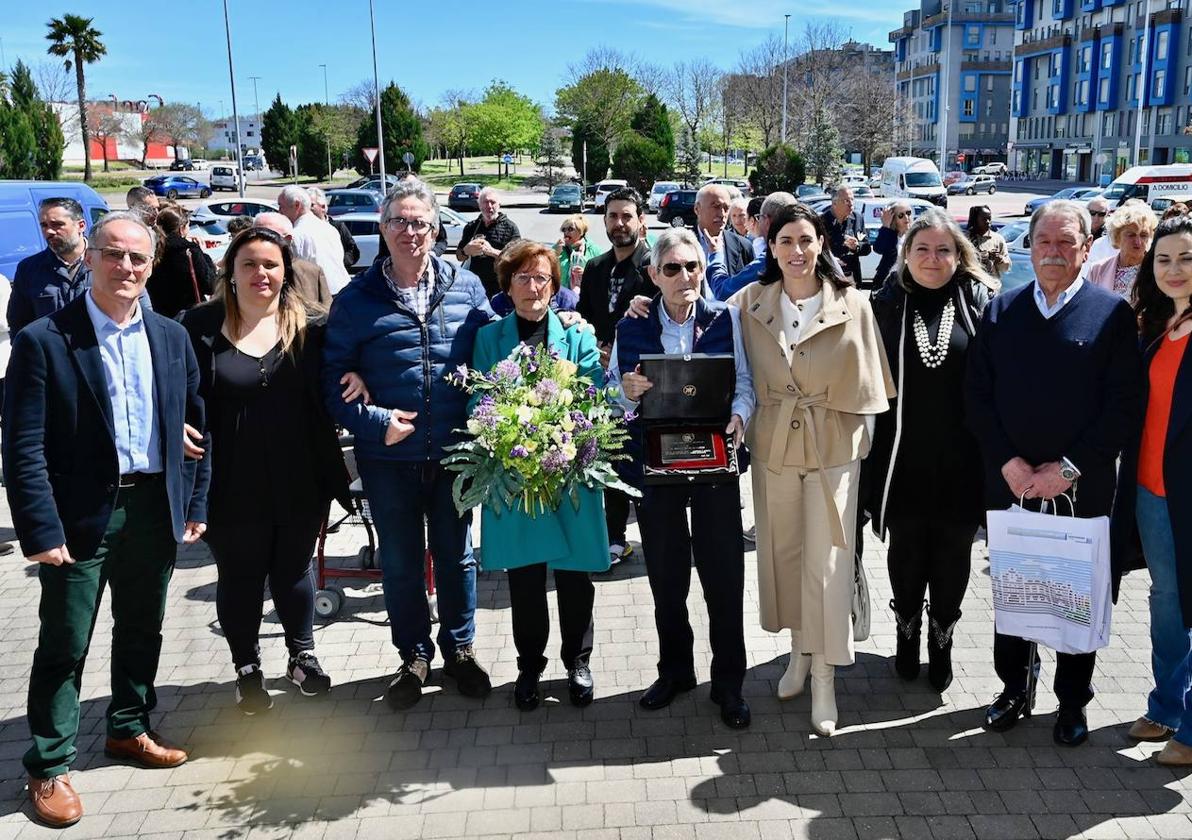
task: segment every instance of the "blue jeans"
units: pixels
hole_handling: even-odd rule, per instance
[[[451,486],[456,474],[446,470],[437,462],[408,462],[359,459],[358,468],[377,530],[385,601],[389,617],[393,644],[405,661],[417,656],[431,663],[436,649],[430,638],[431,623],[425,588],[425,556],[427,537],[434,562],[439,621],[438,644],[444,659],[452,657],[458,648],[471,645],[475,634],[476,566],[471,543],[471,511],[460,517],[452,501]]]
[[[1185,745],[1192,746],[1192,698],[1188,695],[1192,684],[1192,632],[1184,625],[1177,581],[1175,546],[1166,499],[1153,494],[1139,485],[1137,492],[1136,517],[1144,553],[1152,581],[1149,598],[1151,623],[1152,667],[1156,685],[1148,697],[1147,719],[1176,730],[1175,738]]]

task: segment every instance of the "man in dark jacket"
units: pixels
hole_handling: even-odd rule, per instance
[[[48,247],[18,263],[13,279],[7,314],[10,333],[14,336],[29,323],[39,317],[52,313],[80,295],[87,287],[89,280],[83,257],[87,246],[83,207],[72,198],[46,198],[39,206],[39,223]]]
[[[863,279],[861,269],[860,258],[869,254],[872,250],[862,214],[854,209],[854,198],[852,190],[846,186],[842,186],[837,189],[830,207],[821,214],[828,236],[829,248],[839,263],[844,274],[852,279],[857,288],[861,288]]]
[[[381,208],[381,234],[389,245],[390,258],[369,268],[336,296],[327,325],[322,377],[324,396],[330,415],[354,435],[357,465],[379,534],[384,591],[393,642],[403,660],[388,688],[387,700],[394,709],[409,708],[419,701],[435,653],[424,578],[425,532],[434,558],[440,625],[437,641],[445,662],[443,673],[454,678],[462,695],[484,698],[491,690],[490,678],[474,657],[476,566],[471,543],[471,513],[458,514],[450,490],[455,476],[441,465],[445,447],[459,442],[466,422],[468,394],[446,381],[447,372],[471,363],[476,331],[495,317],[478,277],[430,254],[440,214],[433,191],[419,180],[407,179],[391,189]],[[341,396],[348,373],[361,376],[372,400],[345,403]]]
[[[469,268],[482,282],[487,295],[491,299],[500,291],[495,270],[495,259],[510,241],[522,237],[516,224],[500,211],[500,202],[495,189],[485,186],[480,192],[478,200],[481,215],[465,226],[455,254],[460,261],[470,258]]]
[[[696,235],[707,259],[718,253],[729,275],[736,275],[755,258],[752,243],[732,230],[728,223],[731,200],[728,188],[721,184],[710,183],[701,187],[697,193],[694,209],[697,220]],[[708,238],[719,240],[718,247],[712,248]]]
[[[1027,506],[1067,493],[1078,517],[1109,516],[1115,495],[1117,460],[1141,420],[1142,371],[1135,320],[1130,306],[1121,298],[1084,281],[1080,273],[1091,244],[1091,220],[1085,207],[1063,199],[1041,207],[1032,217],[1030,231],[1035,282],[998,296],[986,309],[968,353],[966,416],[983,452],[987,509],[1005,509],[1025,497]],[[993,731],[1006,731],[1031,710],[1039,661],[1032,644],[1021,638],[995,633],[994,663],[1005,688],[986,712],[985,725]],[[1053,734],[1056,743],[1074,747],[1088,739],[1084,708],[1093,696],[1094,653],[1074,654],[1058,653],[1054,687],[1060,706]]]

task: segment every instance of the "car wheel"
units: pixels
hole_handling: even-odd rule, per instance
[[[990,186],[989,193],[991,196],[996,193],[996,187],[994,186]]]
[[[210,189],[206,188],[202,188],[200,192],[200,198],[206,198],[210,197],[212,193]]]
[[[169,189],[166,194],[167,199],[173,200],[177,199],[178,195],[177,190],[173,189]]]
[[[684,220],[681,216],[676,216],[670,220],[671,227],[678,228],[682,228],[687,226]]]
[[[970,188],[966,189],[966,195],[971,196],[973,196],[975,193],[974,189],[970,187]]]

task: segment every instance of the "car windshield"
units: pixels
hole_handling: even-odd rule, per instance
[[[1014,222],[1003,227],[997,232],[1008,242],[1012,242],[1020,237],[1027,229],[1029,222]]]
[[[654,185],[652,192],[655,194],[664,194],[679,189],[679,185],[672,183],[662,183]]]
[[[905,177],[906,187],[932,187],[941,186],[941,179],[937,172],[908,172]]]
[[[565,185],[556,187],[553,194],[560,196],[572,196],[579,193],[579,187],[575,185]]]

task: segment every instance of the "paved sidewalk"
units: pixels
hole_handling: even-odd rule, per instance
[[[1124,737],[1150,686],[1145,573],[1128,577],[1114,617],[1114,644],[1099,656],[1088,746],[1062,751],[1051,743],[1053,658],[1046,655],[1037,717],[1002,736],[980,730],[981,711],[999,688],[991,663],[992,618],[984,544],[975,545],[971,586],[955,641],[956,681],[941,701],[922,681],[906,686],[891,675],[894,632],[882,546],[872,539],[866,557],[874,607],[873,637],[860,647],[856,666],[837,672],[842,731],[829,741],[810,732],[808,696],[782,704],[773,697],[789,643],[758,628],[754,557],[747,555],[746,625],[750,667],[744,691],[755,712],[750,730],[727,730],[707,696],[706,618],[696,580],[691,597],[702,686],[667,710],[647,714],[635,700],[653,678],[657,649],[649,591],[640,557],[597,582],[595,659],[597,701],[582,711],[566,703],[565,673],[552,661],[544,685],[555,698],[533,713],[515,710],[510,692],[516,672],[505,579],[497,574],[480,576],[477,651],[492,671],[496,691],[483,703],[462,698],[434,672],[432,695],[407,714],[393,713],[380,698],[396,661],[378,592],[355,591],[338,619],[316,631],[318,653],[336,683],[330,698],[312,701],[285,690],[283,642],[272,611],[263,624],[266,671],[277,697],[271,716],[249,720],[233,708],[231,665],[214,611],[215,570],[204,547],[182,551],[172,588],[158,686],[160,731],[191,749],[192,761],[176,770],[148,771],[116,765],[102,755],[111,618],[102,614],[85,676],[80,758],[73,775],[88,814],[79,825],[59,834],[30,823],[19,756],[26,749],[25,696],[37,625],[37,578],[19,558],[10,558],[0,592],[0,838],[149,836],[164,838],[375,838],[508,837],[733,840],[796,838],[1006,838],[1067,837],[1192,838],[1188,778],[1151,762],[1155,746],[1136,747]],[[364,541],[352,528],[333,537],[329,552],[347,561]],[[0,525],[10,525],[6,506],[0,508]]]

